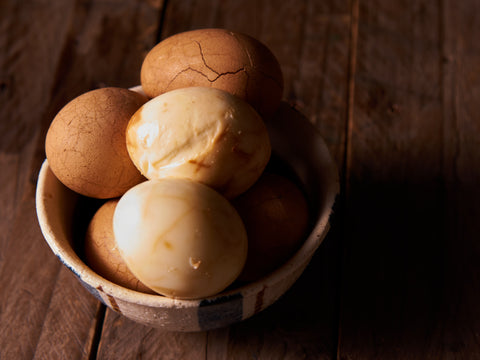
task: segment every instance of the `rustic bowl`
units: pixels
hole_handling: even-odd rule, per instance
[[[39,175],[36,196],[37,215],[42,232],[53,253],[73,272],[87,290],[107,306],[117,312],[139,323],[172,331],[199,331],[223,327],[250,317],[268,307],[287,291],[303,272],[328,231],[331,210],[339,190],[337,169],[323,140],[314,127],[306,118],[283,102],[277,116],[267,123],[274,154],[285,161],[294,171],[302,183],[312,206],[313,220],[311,232],[297,252],[282,266],[270,274],[259,280],[245,285],[232,286],[225,291],[215,296],[199,300],[179,300],[157,295],[144,294],[117,285],[103,278],[90,269],[84,262],[76,249],[72,228],[78,215],[78,203],[82,198],[59,182],[50,169],[47,160],[43,163]]]

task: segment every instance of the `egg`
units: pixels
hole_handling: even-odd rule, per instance
[[[114,214],[113,227],[118,248],[132,273],[150,288],[163,295],[175,298],[188,299],[204,298],[215,294],[223,290],[235,280],[243,268],[247,254],[248,242],[245,228],[239,215],[230,203],[216,191],[200,183],[185,179],[171,178],[158,180],[149,180],[133,187],[121,197]]]
[[[307,201],[303,193],[295,183],[283,175],[265,172],[259,180],[246,192],[233,200],[233,204],[240,215],[246,228],[249,241],[248,253],[245,266],[238,280],[243,281],[254,281],[266,275],[277,268],[290,258],[302,243],[308,229],[309,221],[309,210]]]
[[[175,90],[162,94],[144,104],[132,117],[127,127],[126,138],[128,152],[133,162],[144,176],[149,179],[159,179],[169,177],[187,178],[210,186],[228,198],[233,198],[246,190],[258,179],[268,162],[271,154],[271,146],[267,129],[261,117],[249,104],[225,91],[206,87],[189,87]]]
[[[179,33],[165,39],[152,48],[146,56],[141,67],[141,83],[146,94],[152,98],[168,91],[180,88],[196,86],[212,87],[227,91],[247,101],[264,117],[269,117],[274,113],[280,102],[283,92],[283,76],[279,62],[267,46],[256,39],[247,35],[222,29],[210,28],[212,29],[200,29]]]
[[[154,292],[142,283],[131,273],[119,252],[115,240],[113,230],[113,215],[119,199],[114,199],[106,202],[96,211],[89,224],[85,235],[84,250],[87,265],[98,274],[108,280],[118,285],[141,292],[154,294]]]
[[[114,198],[123,194],[126,190],[144,180],[144,178],[132,162],[127,152],[125,134],[127,124],[130,118],[148,99],[140,94],[126,89],[110,87],[89,91],[77,97],[64,106],[57,114],[50,125],[46,136],[45,145],[46,156],[50,167],[55,175],[63,184],[79,194],[100,199]]]

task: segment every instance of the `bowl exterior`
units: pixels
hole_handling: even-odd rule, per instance
[[[267,281],[259,283],[256,289],[243,289],[207,299],[195,301],[178,301],[172,306],[156,306],[156,304],[145,304],[126,301],[121,297],[116,297],[104,291],[101,287],[93,288],[86,282],[80,279],[85,288],[108,307],[118,313],[122,314],[130,319],[148,326],[159,328],[170,331],[204,331],[224,327],[249,318],[263,310],[275,302],[293,285],[309,263],[310,259],[306,257],[300,266],[296,265],[285,277],[277,277],[277,281]]]
[[[36,196],[36,203],[38,220],[45,239],[52,251],[76,276],[85,288],[98,299],[111,309],[139,323],[172,331],[195,331],[208,330],[223,327],[251,317],[271,305],[289,289],[303,272],[328,232],[330,213],[339,189],[337,170],[325,144],[313,126],[300,114],[292,110],[290,106],[282,104],[280,116],[267,123],[273,150],[291,165],[304,184],[310,200],[316,204],[313,230],[297,253],[284,265],[272,273],[257,281],[203,300],[181,300],[136,292],[119,286],[110,282],[93,272],[80,258],[74,250],[71,227],[78,195],[61,184],[50,169],[47,160],[43,163],[39,175]]]

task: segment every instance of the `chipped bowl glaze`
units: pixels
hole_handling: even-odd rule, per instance
[[[76,251],[73,228],[75,222],[76,210],[81,197],[61,184],[50,169],[46,159],[43,164],[39,174],[36,195],[36,206],[39,223],[45,239],[53,252],[67,268],[71,270],[87,290],[108,307],[139,323],[172,331],[200,331],[224,327],[248,318],[263,310],[273,303],[288,290],[303,272],[328,231],[330,214],[339,189],[337,169],[323,140],[313,125],[302,115],[283,102],[277,116],[267,124],[274,154],[288,163],[302,182],[307,193],[314,212],[314,219],[311,232],[299,250],[283,265],[275,271],[259,280],[245,285],[234,286],[215,296],[198,300],[179,300],[157,295],[146,294],[124,288],[104,279],[89,268]]]

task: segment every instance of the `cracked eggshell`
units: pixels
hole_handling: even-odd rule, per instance
[[[167,38],[152,48],[145,58],[141,70],[141,83],[146,94],[151,98],[172,90],[185,87],[200,86],[212,87],[227,91],[247,101],[264,117],[270,117],[278,107],[283,94],[283,77],[280,65],[273,53],[262,43],[256,39],[247,35],[222,29],[199,29],[180,33]]]
[[[223,197],[212,189],[197,182],[184,179],[164,179],[160,180],[150,180],[133,187],[122,196],[115,210],[113,225],[116,242],[121,253],[132,273],[146,285],[159,293],[169,297],[185,299],[193,299],[211,296],[223,290],[235,280],[243,268],[247,253],[247,236],[243,223],[233,206]]]
[[[191,87],[171,91],[152,99],[140,108],[132,117],[128,125],[126,134],[127,148],[133,162],[147,179],[158,179],[168,177],[188,178],[205,184],[214,188],[228,198],[233,198],[246,190],[258,179],[268,162],[271,154],[271,147],[268,132],[262,118],[249,104],[227,92],[213,88]]]
[[[138,280],[131,272],[120,254],[115,241],[113,229],[113,217],[115,209],[119,199],[113,199],[106,202],[96,211],[89,224],[86,232],[84,246],[85,258],[88,265],[98,274],[108,280],[118,285],[141,292],[153,294],[155,293]]]
[[[148,99],[140,94],[130,90],[112,87],[91,90],[77,97],[64,106],[58,113],[50,125],[46,137],[45,146],[46,156],[53,172],[63,184],[79,194],[91,197],[104,199],[118,197],[131,187],[145,180],[130,159],[126,148],[125,133],[129,119]]]

